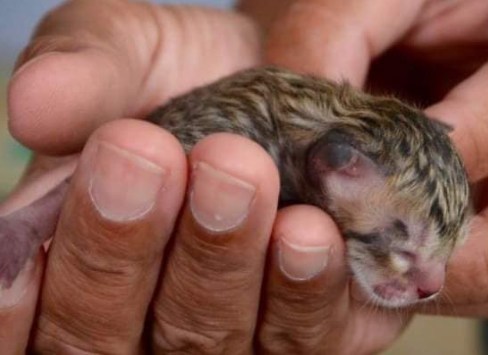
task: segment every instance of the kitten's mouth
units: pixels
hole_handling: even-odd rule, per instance
[[[388,308],[399,308],[411,306],[415,304],[429,302],[436,298],[440,292],[440,288],[437,292],[425,292],[418,289],[415,284],[396,280],[391,280],[378,283],[377,284],[365,285],[364,282],[359,282],[363,291],[370,300],[372,302],[377,305]]]
[[[367,272],[355,272],[355,278],[363,290],[372,302],[378,305],[389,308],[400,308],[431,301],[437,297],[442,289],[444,283],[445,271],[445,267],[438,263],[438,267],[432,267],[427,270],[415,270],[406,274],[400,275],[392,275],[389,277],[381,276],[370,270]]]
[[[372,290],[375,296],[381,300],[381,304],[387,307],[402,307],[421,302],[427,302],[433,300],[439,294],[440,290],[434,291],[427,291],[419,289],[415,284],[403,283],[395,280],[392,281],[381,283],[374,286]]]

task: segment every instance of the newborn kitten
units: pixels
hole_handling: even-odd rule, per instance
[[[150,115],[149,120],[168,130],[178,138],[187,152],[202,138],[216,132],[229,132],[245,136],[257,142],[270,154],[280,171],[281,183],[280,203],[306,203],[318,206],[332,215],[346,238],[348,261],[355,278],[372,301],[385,307],[400,307],[431,299],[438,294],[443,286],[447,261],[455,246],[465,237],[469,215],[469,189],[466,175],[461,161],[446,133],[451,128],[441,123],[427,118],[422,112],[395,99],[368,95],[347,85],[337,85],[322,79],[295,74],[278,68],[261,68],[241,72],[173,100]],[[61,196],[67,187],[61,186],[35,203],[0,220],[0,280],[5,288],[9,286],[27,260],[36,252],[43,241],[51,236]],[[51,222],[39,223],[42,218],[35,218],[40,208],[51,208]],[[48,202],[57,199],[57,207],[53,208]]]

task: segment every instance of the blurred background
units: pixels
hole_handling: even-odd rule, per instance
[[[29,151],[16,142],[9,136],[6,126],[6,86],[17,55],[27,42],[33,28],[44,13],[62,1],[56,0],[0,0],[0,200],[6,196],[20,175],[30,155]],[[481,345],[482,325],[475,320],[438,317],[417,317],[405,333],[385,355],[475,355],[488,353],[483,351]],[[182,3],[203,4],[223,8],[232,6],[233,0],[198,0],[164,1],[159,3]]]

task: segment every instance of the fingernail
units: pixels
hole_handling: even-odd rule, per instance
[[[35,261],[28,261],[23,270],[18,274],[16,278],[13,282],[8,288],[0,284],[0,309],[3,309],[15,306],[17,304],[21,301],[27,290],[29,285],[32,281],[35,273]]]
[[[89,192],[94,205],[102,216],[110,220],[119,222],[135,220],[142,217],[151,210],[155,203],[156,198],[164,183],[167,174],[167,170],[135,154],[115,146],[105,143],[99,143],[93,168]]]
[[[279,245],[279,264],[282,271],[288,278],[298,281],[310,279],[322,272],[327,265],[329,255],[330,247],[326,246],[306,246],[298,245],[289,241],[285,238],[281,238]]]
[[[239,226],[248,216],[250,207],[254,199],[256,188],[249,183],[216,169],[205,163],[200,162],[196,164],[193,170],[193,174],[192,189],[190,193],[190,207],[195,219],[200,225],[209,230],[215,232],[222,232],[231,230]]]

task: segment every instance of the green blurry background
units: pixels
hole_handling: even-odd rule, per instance
[[[0,129],[0,199],[2,199],[12,187],[22,170],[30,154],[29,151],[13,140],[7,132],[6,95],[6,86],[8,75],[8,73],[5,69],[0,72]]]
[[[0,0],[0,201],[13,186],[20,175],[29,157],[29,152],[11,138],[7,131],[6,87],[16,55],[27,41],[33,27],[43,13],[60,1],[57,0]],[[479,327],[478,322],[471,320],[435,317],[418,317],[398,342],[385,354],[394,355],[473,355],[484,353],[479,350]],[[194,0],[192,1],[179,1],[186,3],[202,3],[223,7],[228,6],[233,0]]]

